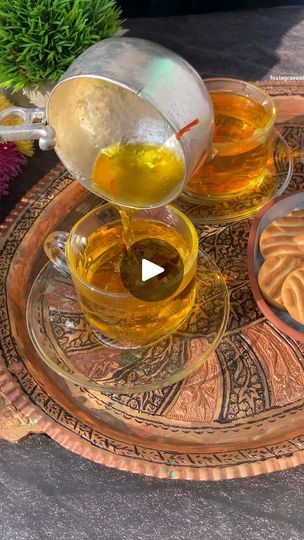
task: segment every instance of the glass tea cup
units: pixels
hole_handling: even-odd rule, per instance
[[[45,241],[45,253],[62,274],[71,275],[79,300],[83,312],[98,339],[105,345],[123,349],[135,349],[149,346],[174,332],[190,314],[196,297],[196,270],[198,250],[198,238],[194,227],[188,218],[177,209],[171,206],[133,211],[133,242],[152,237],[167,242],[177,250],[183,262],[184,271],[182,279],[176,291],[170,297],[157,301],[146,301],[136,298],[125,289],[120,276],[120,267],[124,246],[122,240],[122,224],[119,212],[110,202],[91,211],[75,224],[70,233],[59,231],[51,233]]]
[[[193,198],[225,199],[244,194],[251,191],[262,183],[267,170],[267,162],[269,158],[271,149],[272,131],[276,116],[276,110],[272,98],[263,90],[252,84],[240,80],[225,78],[214,78],[204,80],[213,104],[215,121],[215,128],[212,149],[203,165],[190,177],[186,187],[185,192]]]

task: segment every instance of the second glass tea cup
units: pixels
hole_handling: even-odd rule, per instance
[[[276,117],[276,110],[272,98],[262,89],[250,83],[236,79],[222,78],[213,78],[204,80],[213,104],[215,120],[215,130],[212,148],[205,162],[189,179],[185,191],[190,197],[197,201],[201,198],[217,199],[226,199],[245,194],[258,186],[264,179],[271,150],[272,138],[272,131]]]

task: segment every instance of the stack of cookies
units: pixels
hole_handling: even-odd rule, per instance
[[[260,270],[258,278],[259,286],[262,293],[267,302],[280,309],[288,312],[290,316],[298,322],[304,325],[304,210],[295,210],[287,215],[274,221],[267,226],[262,233],[260,239],[260,251],[265,260]]]

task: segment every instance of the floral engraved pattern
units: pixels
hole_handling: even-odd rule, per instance
[[[217,348],[197,373],[180,383],[158,390],[130,395],[98,394],[78,387],[65,393],[65,407],[57,397],[60,381],[51,388],[51,381],[37,363],[32,367],[32,348],[19,338],[24,325],[24,312],[17,309],[10,285],[12,265],[16,263],[22,279],[25,271],[23,244],[37,222],[52,218],[67,227],[98,203],[98,199],[90,194],[75,197],[75,209],[68,213],[56,206],[68,188],[75,194],[80,187],[71,187],[71,179],[63,167],[59,166],[48,174],[34,192],[23,200],[21,206],[2,228],[4,240],[0,258],[0,315],[1,367],[10,373],[23,395],[54,427],[54,433],[61,429],[86,445],[83,455],[99,452],[95,460],[115,466],[118,458],[119,467],[159,476],[172,474],[182,478],[219,478],[250,474],[263,463],[268,467],[265,471],[298,463],[297,456],[304,455],[304,345],[293,341],[277,331],[264,320],[256,305],[250,290],[247,272],[247,243],[250,219],[227,225],[197,225],[201,249],[213,258],[223,273],[230,293],[231,307],[227,332]],[[112,350],[96,363],[95,343],[79,310],[72,309],[68,299],[61,313],[55,305],[49,307],[52,345],[65,353],[72,362],[79,345],[84,352],[78,367],[95,379],[104,378],[118,360]],[[292,149],[295,165],[290,191],[304,188],[304,172],[301,160],[304,115],[279,127]],[[143,369],[153,370],[159,355],[165,354],[163,347],[155,346],[152,354],[147,356]],[[168,371],[172,362],[182,363],[194,350],[180,350],[166,358]],[[181,200],[181,207],[192,219],[199,213],[199,208]],[[67,318],[76,326],[73,336],[65,331]],[[212,333],[213,313],[209,310],[205,323]],[[190,319],[181,331],[186,335],[194,321]],[[128,373],[125,369],[121,375],[121,384],[128,382]],[[59,280],[58,290],[64,291],[65,284]],[[203,346],[193,341],[192,348]],[[198,327],[197,334],[206,330]]]

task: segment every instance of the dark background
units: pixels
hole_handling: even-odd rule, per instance
[[[148,17],[193,14],[221,11],[227,11],[243,9],[251,9],[292,5],[304,5],[304,0],[214,0],[121,0],[117,2],[122,8],[124,17]]]

